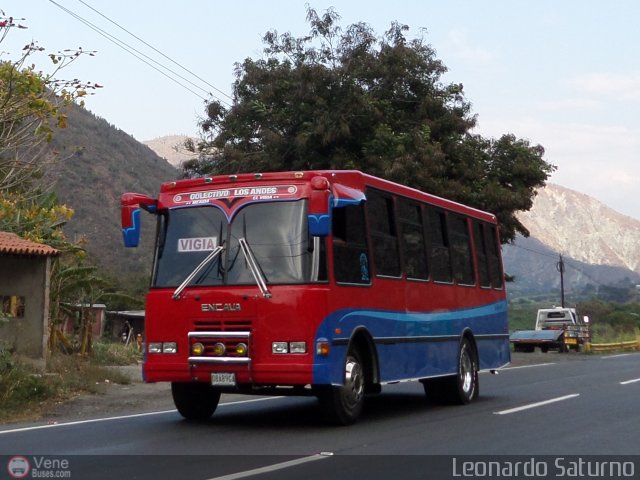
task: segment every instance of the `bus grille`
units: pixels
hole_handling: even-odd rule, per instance
[[[252,332],[252,324],[251,320],[243,319],[219,319],[215,320],[194,320],[194,329],[196,332],[201,331],[213,332],[218,331],[245,331]]]

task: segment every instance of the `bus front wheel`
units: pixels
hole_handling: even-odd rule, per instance
[[[360,415],[362,411],[364,401],[365,385],[365,376],[362,362],[358,351],[354,350],[349,352],[347,355],[344,368],[345,376],[343,385],[339,386],[329,386],[322,389],[319,393],[318,397],[327,420],[332,423],[340,425],[348,425],[354,423]]]
[[[186,382],[172,382],[171,389],[174,403],[179,413],[185,418],[191,420],[205,420],[211,417],[217,408],[220,398],[221,392],[210,385],[206,383]]]

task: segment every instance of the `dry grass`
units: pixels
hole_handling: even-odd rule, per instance
[[[131,378],[117,369],[107,368],[110,358],[117,365],[124,365],[125,359],[132,359],[127,364],[136,363],[139,355],[122,352],[120,346],[99,348],[99,353],[96,360],[92,357],[87,358],[74,355],[55,354],[48,361],[46,371],[42,371],[31,365],[20,360],[0,346],[0,422],[33,420],[39,416],[42,411],[52,404],[63,402],[82,393],[103,394],[109,384],[131,384]]]

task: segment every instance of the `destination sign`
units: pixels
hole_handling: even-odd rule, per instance
[[[189,205],[206,204],[217,201],[242,200],[253,200],[257,201],[262,200],[276,200],[286,198],[295,198],[298,191],[297,187],[293,185],[270,185],[266,186],[260,186],[229,188],[184,193],[176,194],[173,198],[174,204]]]

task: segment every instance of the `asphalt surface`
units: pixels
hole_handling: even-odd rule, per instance
[[[485,372],[480,374],[480,399],[468,406],[438,406],[428,403],[420,383],[410,383],[386,386],[380,395],[367,397],[361,421],[349,427],[333,427],[323,424],[315,398],[281,397],[226,397],[212,418],[203,424],[185,421],[172,409],[104,419],[96,418],[69,423],[5,426],[0,432],[0,454],[3,462],[19,454],[34,464],[40,455],[50,459],[68,459],[72,478],[185,478],[197,479],[272,478],[388,478],[402,473],[403,478],[456,478],[466,465],[476,478],[485,460],[502,458],[539,461],[532,467],[546,467],[551,479],[558,468],[569,468],[557,460],[560,455],[627,461],[619,455],[638,455],[640,448],[640,354],[601,355],[531,354],[495,376]],[[627,468],[640,475],[640,459],[631,456]],[[470,454],[481,460],[463,463]]]

